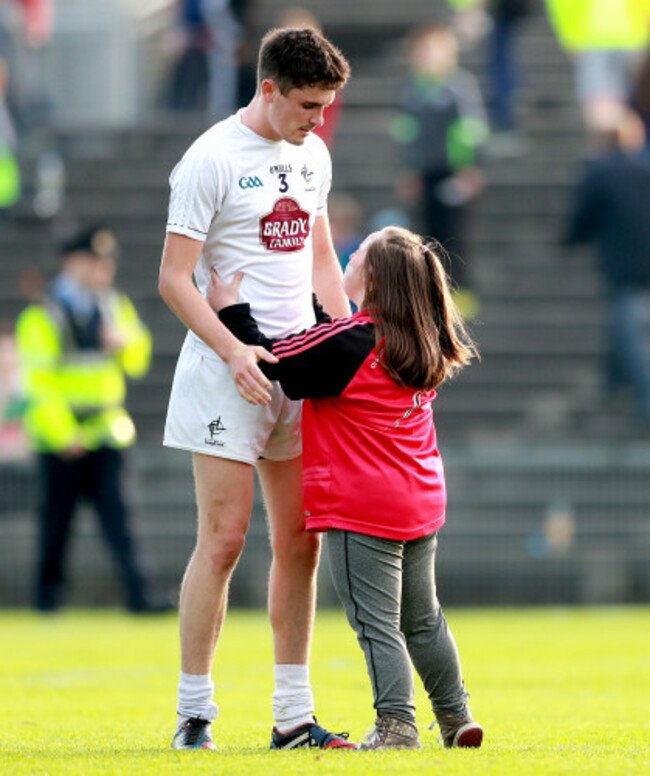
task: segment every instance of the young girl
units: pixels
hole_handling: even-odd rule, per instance
[[[415,718],[413,664],[426,687],[446,747],[479,747],[484,733],[470,714],[457,649],[436,595],[434,564],[438,532],[445,520],[446,493],[443,467],[437,444],[431,405],[438,385],[477,354],[452,301],[444,269],[434,249],[406,229],[389,227],[366,238],[347,265],[342,286],[360,311],[348,318],[330,320],[317,305],[318,323],[307,331],[281,339],[268,340],[258,329],[248,304],[236,304],[241,274],[228,286],[215,276],[207,298],[222,320],[244,343],[263,346],[277,358],[277,364],[261,360],[259,366],[271,380],[279,380],[290,399],[303,398],[304,486],[306,529],[328,533],[327,546],[334,584],[365,655],[377,714],[376,724],[361,744],[361,749],[420,748]]]

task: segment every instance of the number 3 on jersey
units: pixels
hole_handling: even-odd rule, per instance
[[[289,187],[288,182],[287,184],[286,177],[287,177],[286,173],[279,173],[280,185],[279,189],[280,193],[284,193],[288,191]]]

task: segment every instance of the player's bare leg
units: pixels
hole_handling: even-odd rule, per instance
[[[316,600],[316,579],[320,550],[320,536],[305,532],[302,490],[302,458],[297,458],[287,461],[260,461],[258,467],[267,509],[272,546],[274,555],[270,573],[268,602],[270,619],[273,631],[275,658],[275,688],[273,703],[275,725],[271,748],[294,748],[298,746],[318,746],[322,748],[357,748],[343,736],[331,733],[318,725],[314,717],[314,704],[309,676],[309,664]]]
[[[268,517],[273,557],[270,574],[269,591],[269,615],[273,631],[275,658],[277,664],[299,664],[308,665],[309,661],[315,608],[316,578],[320,548],[319,534],[306,533],[304,526],[302,487],[302,458],[286,461],[260,461],[258,466]]]
[[[197,542],[183,579],[180,601],[181,679],[179,685],[179,702],[178,711],[181,723],[174,741],[178,748],[214,748],[209,732],[209,723],[216,717],[218,710],[212,699],[213,686],[210,674],[217,643],[226,613],[228,589],[230,578],[243,549],[253,501],[253,466],[243,463],[195,453],[193,459],[198,518]],[[197,737],[200,745],[187,746],[189,739]]]
[[[193,674],[210,673],[217,641],[225,615],[229,581],[243,548],[253,502],[253,467],[244,463],[195,453],[193,460],[198,516],[197,542],[183,579],[180,598],[180,618],[182,671]]]

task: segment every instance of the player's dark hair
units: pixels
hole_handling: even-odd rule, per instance
[[[403,228],[387,227],[368,247],[364,265],[365,277],[365,296],[363,305],[375,321],[377,344],[383,364],[390,375],[397,383],[426,391],[439,385],[474,357],[478,357],[478,351],[465,327],[461,316],[452,298],[448,279],[439,254],[442,249],[438,244],[424,244],[418,236]]]
[[[286,95],[291,89],[317,86],[333,90],[340,88],[346,83],[350,74],[350,67],[342,52],[316,30],[307,28],[303,29],[282,28],[270,30],[262,40],[258,60],[257,78],[258,90],[264,79],[270,78],[277,84],[281,94]]]

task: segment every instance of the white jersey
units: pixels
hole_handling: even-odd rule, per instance
[[[314,323],[312,304],[312,230],[316,216],[325,215],[327,197],[331,183],[331,162],[328,150],[322,140],[313,134],[307,136],[303,145],[293,145],[285,141],[274,141],[261,137],[242,123],[240,112],[215,125],[198,138],[187,151],[170,176],[171,194],[167,231],[204,241],[203,250],[194,272],[197,288],[205,297],[210,279],[210,269],[214,266],[222,279],[228,284],[239,271],[245,273],[240,289],[240,301],[250,303],[252,312],[266,336],[279,337],[307,328]]]

